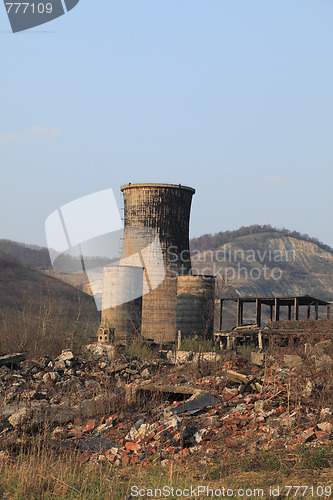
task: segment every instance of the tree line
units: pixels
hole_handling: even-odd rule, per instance
[[[277,228],[267,224],[265,225],[257,225],[243,226],[236,230],[219,232],[214,234],[205,234],[197,238],[192,238],[190,242],[191,250],[205,251],[206,250],[215,250],[226,244],[231,242],[240,237],[251,235],[266,233],[276,233],[277,236],[288,236],[315,244],[327,252],[333,253],[333,249],[328,245],[309,235],[283,228]],[[34,269],[52,269],[48,248],[36,245],[20,243],[5,239],[0,239],[0,251],[8,255],[22,265]],[[80,268],[80,262],[77,258],[67,255],[62,258],[67,260],[69,268],[73,269],[74,260],[77,264]],[[89,259],[96,265],[102,265],[104,260],[97,257],[90,257]]]
[[[322,249],[333,254],[333,250],[330,246],[323,243],[316,238],[311,237],[307,234],[303,234],[297,231],[292,231],[288,229],[272,227],[269,223],[265,225],[257,225],[243,226],[236,230],[220,232],[213,234],[205,234],[197,238],[193,238],[190,242],[191,250],[197,250],[201,251],[210,250],[215,250],[226,244],[231,242],[238,238],[245,236],[264,233],[275,233],[279,236],[289,236],[301,240],[310,242],[317,245]]]
[[[18,263],[26,267],[34,269],[40,268],[45,269],[51,269],[51,263],[48,249],[45,247],[41,247],[37,245],[32,245],[20,243],[5,239],[0,239],[0,252],[6,254],[12,258]]]

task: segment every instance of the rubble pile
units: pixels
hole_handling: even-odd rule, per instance
[[[7,361],[0,357],[0,386],[1,390],[0,429],[0,452],[15,448],[15,443],[21,443],[22,434],[37,432],[46,426],[50,430],[52,446],[62,450],[77,450],[77,459],[80,463],[109,461],[115,466],[138,465],[144,466],[156,461],[166,465],[174,461],[180,461],[195,453],[214,455],[230,449],[251,452],[279,447],[291,448],[301,444],[316,446],[327,444],[333,439],[333,421],[332,400],[322,401],[317,397],[323,389],[323,374],[332,360],[326,352],[329,345],[306,346],[307,354],[302,357],[297,355],[284,355],[279,359],[262,356],[252,356],[252,363],[242,357],[225,363],[220,356],[218,363],[192,356],[182,356],[181,364],[172,354],[148,363],[134,357],[121,356],[115,361],[102,352],[89,361],[74,356],[71,351],[64,351],[56,359],[46,358],[26,362],[21,355],[8,356]]]
[[[126,384],[133,379],[148,376],[156,363],[147,364],[132,358],[130,362],[121,359],[112,363],[102,351],[93,361],[86,361],[81,357],[75,357],[71,351],[65,350],[56,358],[46,357],[38,360],[26,361],[24,355],[20,354],[0,357],[0,430],[4,430],[9,424],[13,427],[24,430],[32,430],[43,424],[57,425],[72,422],[77,418],[83,419],[93,417],[108,409],[112,402],[120,398]]]

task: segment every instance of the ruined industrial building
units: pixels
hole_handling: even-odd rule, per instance
[[[280,310],[287,308],[289,321],[301,319],[299,313],[300,307],[306,307],[306,319],[310,319],[313,309],[315,321],[319,319],[319,307],[326,307],[328,320],[330,316],[330,303],[310,296],[276,297],[227,297],[215,299],[215,275],[194,274],[191,265],[189,242],[189,227],[192,198],[195,193],[193,188],[181,185],[148,183],[150,184],[129,184],[121,187],[124,201],[124,234],[119,265],[112,264],[104,267],[103,280],[103,300],[101,323],[98,333],[98,342],[127,341],[139,336],[161,345],[174,343],[178,338],[195,337],[205,339],[224,340],[221,346],[229,345],[229,338],[249,338],[248,332],[244,333],[244,328],[251,329],[254,336],[258,334],[263,322],[263,316],[267,323],[280,321]],[[236,304],[235,327],[238,331],[237,335],[229,329],[223,330],[223,304]],[[243,313],[246,304],[255,306],[254,316],[249,323],[244,322]],[[270,308],[267,312],[262,313],[262,307]]]
[[[175,341],[177,332],[181,331],[184,335],[197,335],[212,339],[214,321],[215,276],[199,275],[192,275],[189,244],[189,229],[191,202],[195,189],[186,186],[166,184],[128,184],[121,188],[124,199],[124,235],[120,266],[108,266],[104,268],[103,289],[103,306],[101,328],[99,339],[105,341],[110,330],[118,340],[128,339],[140,334],[145,338],[164,344]],[[132,295],[137,296],[132,300],[128,300]]]
[[[98,340],[79,346],[74,336],[66,339],[65,349],[40,355],[23,352],[9,352],[0,356],[0,466],[6,478],[14,475],[30,484],[49,488],[54,498],[95,498],[95,494],[86,497],[86,482],[93,474],[100,479],[98,498],[129,499],[128,493],[134,477],[142,477],[141,484],[157,481],[157,486],[167,484],[175,472],[178,480],[196,481],[209,486],[215,481],[217,497],[221,497],[218,487],[233,478],[236,485],[244,471],[254,474],[245,478],[251,488],[263,473],[270,485],[307,483],[311,479],[320,494],[324,491],[331,497],[331,470],[333,463],[333,382],[333,323],[330,317],[330,303],[310,296],[226,296],[215,298],[215,276],[195,274],[191,265],[189,246],[189,227],[191,203],[194,189],[180,185],[130,184],[122,187],[124,198],[124,231],[119,265],[106,265],[104,269],[101,324],[98,329],[99,317],[91,332],[98,330]],[[13,498],[5,480],[0,486],[0,498]],[[68,485],[68,478],[72,470],[82,478]],[[23,498],[43,498],[32,491],[32,496]],[[270,498],[261,490],[260,498]]]

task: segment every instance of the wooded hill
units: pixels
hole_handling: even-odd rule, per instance
[[[295,237],[293,232],[266,227],[252,226],[247,234],[245,227],[231,234],[221,233],[214,235],[208,235],[191,241],[192,257],[192,266],[197,272],[212,273],[221,277],[224,282],[221,292],[222,296],[280,296],[311,295],[324,300],[333,300],[333,252],[331,248],[310,237],[301,238],[299,232]],[[224,242],[218,246],[220,241]]]

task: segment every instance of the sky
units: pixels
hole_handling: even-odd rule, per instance
[[[11,32],[4,5],[0,5],[1,82],[0,107],[0,238],[46,246],[45,219],[62,205],[99,191],[112,188],[119,208],[123,206],[120,185],[138,182],[180,183],[195,188],[191,216],[191,237],[233,229],[252,224],[268,224],[306,233],[333,247],[333,141],[333,4],[330,0],[163,0],[80,0],[79,4],[65,15],[40,27],[15,34]]]

